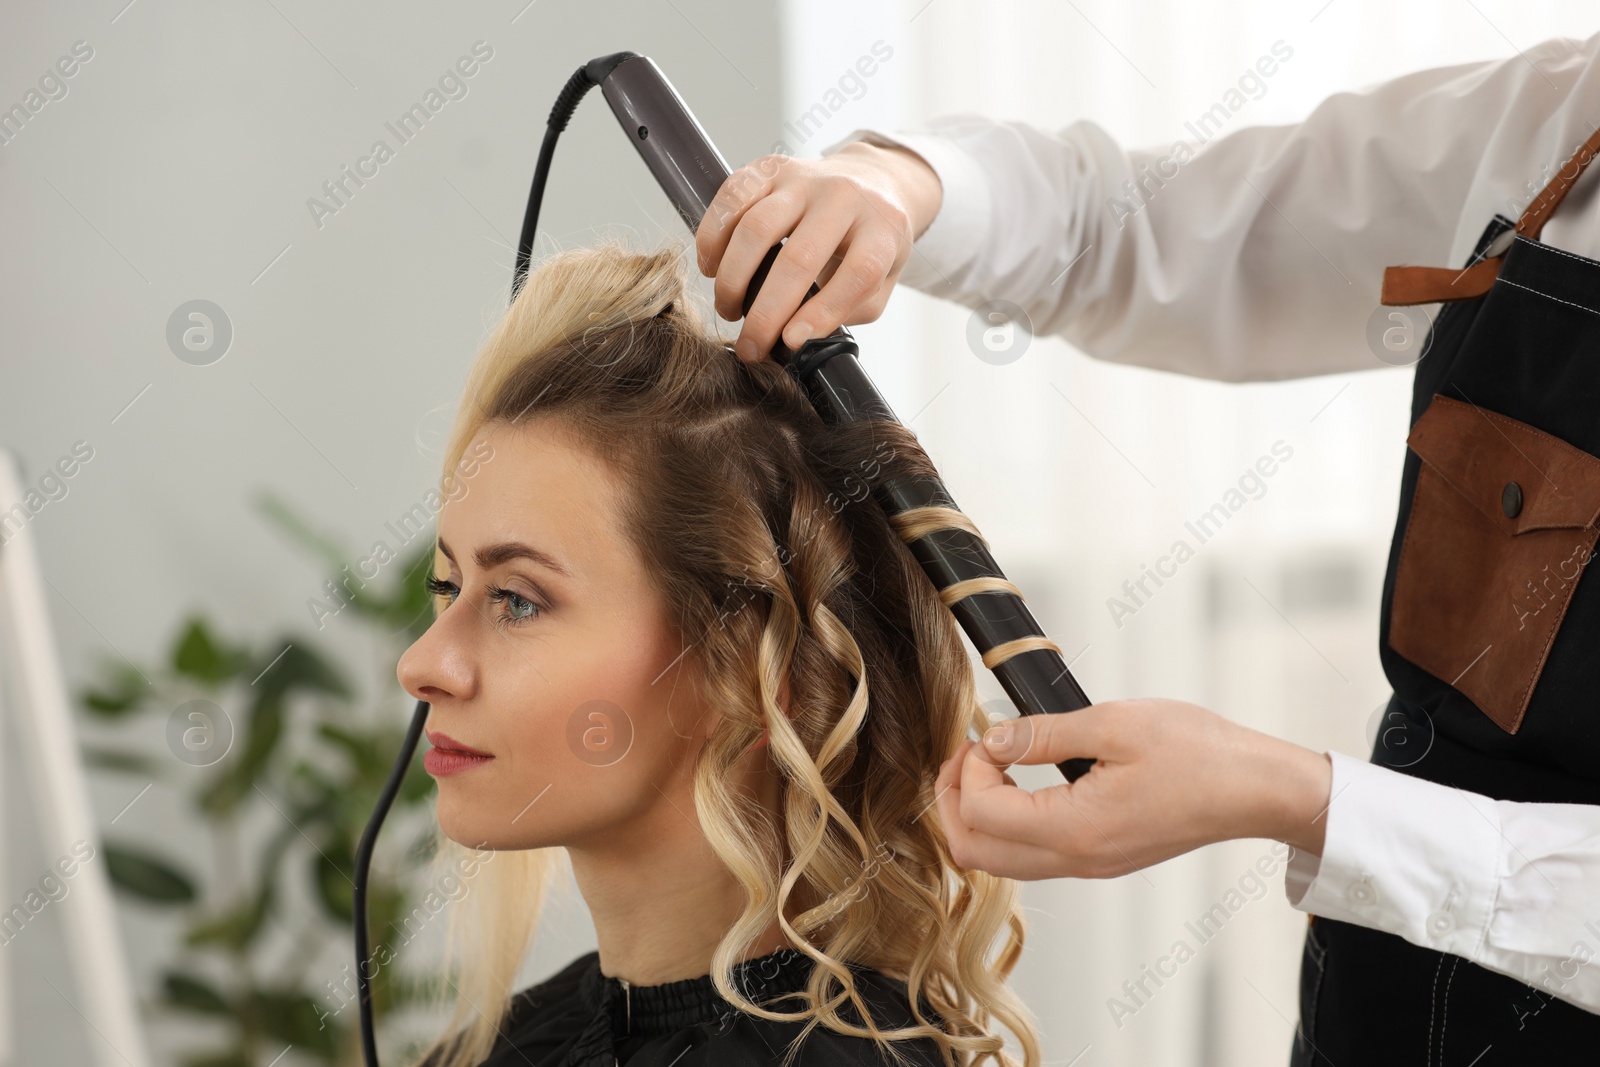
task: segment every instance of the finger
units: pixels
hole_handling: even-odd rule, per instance
[[[1064,784],[1030,793],[1007,781],[1001,769],[982,757],[982,746],[973,746],[962,762],[959,779],[961,817],[970,830],[1012,842],[1054,848],[1063,837],[1070,839],[1075,826],[1066,816],[1058,793],[1065,793],[1069,802],[1072,785]]]
[[[744,213],[729,240],[717,270],[714,291],[715,309],[727,321],[736,321],[744,315],[743,300],[756,271],[769,251],[792,232],[804,217],[805,205],[803,199],[797,195],[777,192],[750,206]],[[762,282],[762,292],[766,292],[766,283]]]
[[[1002,767],[982,756],[984,746],[970,741],[964,741],[956,775],[961,789],[970,792],[975,792],[1005,786]]]
[[[758,353],[765,355],[776,345],[780,332],[799,308],[810,288],[850,231],[853,221],[843,212],[813,206],[801,219],[780,250],[745,318],[740,339],[750,339]]]
[[[1002,825],[1006,831],[1003,835],[1019,840],[1039,843],[1028,822],[1027,813],[1034,809],[1031,794],[1008,781],[1001,768],[982,757],[982,746],[972,745],[960,762],[957,780],[961,800],[960,809],[964,823],[969,828],[992,834]],[[996,811],[1006,814],[1004,821],[996,821]]]
[[[1060,876],[1071,873],[1053,852],[1035,845],[1003,840],[970,828],[964,822],[960,813],[961,796],[959,786],[954,784],[937,796],[938,815],[953,859],[962,869],[986,871],[999,876],[1021,879],[1036,879]]]
[[[942,763],[934,784],[934,799],[935,803],[949,790],[958,788],[963,763],[967,753],[976,745],[972,740],[964,739],[959,744],[953,756]]]
[[[1021,716],[998,723],[985,732],[981,748],[988,761],[1001,765],[1058,763],[1070,758],[1118,759],[1125,755],[1115,709],[1111,702],[1064,713]]]
[[[935,792],[937,793],[958,782],[962,764],[967,752],[974,746],[974,742],[969,739],[962,739],[952,757],[943,762],[935,782]]]
[[[854,236],[858,227],[846,234],[847,245],[844,257],[817,294],[804,302],[783,329],[784,343],[793,350],[808,337],[826,337],[840,326],[885,285],[898,260],[894,239],[889,236]],[[853,321],[861,321],[858,315]]]
[[[762,156],[733,172],[722,183],[696,228],[696,248],[701,272],[707,276],[715,276],[718,272],[728,241],[748,208],[771,192],[779,167],[779,156]]]
[[[829,260],[815,281],[819,289],[826,286],[836,271],[842,260],[842,255],[835,253]]]

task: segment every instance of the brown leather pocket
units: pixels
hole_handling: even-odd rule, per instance
[[[1407,439],[1422,461],[1396,573],[1389,638],[1392,650],[1460,691],[1506,732],[1515,734],[1584,567],[1590,562],[1600,527],[1600,459],[1523,422],[1437,393]]]

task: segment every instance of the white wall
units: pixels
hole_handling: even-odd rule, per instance
[[[1397,501],[1412,372],[1373,363],[1372,371],[1277,384],[1226,385],[1091,360],[1058,339],[1036,338],[1021,361],[997,368],[976,359],[964,341],[968,310],[902,288],[879,323],[854,328],[867,367],[901,417],[911,418],[961,506],[979,525],[1057,643],[1092,699],[1155,695],[1192,700],[1250,725],[1313,747],[1367,756],[1367,723],[1389,691],[1377,659],[1378,597]],[[796,0],[785,7],[790,72],[786,114],[799,114],[880,37],[895,54],[798,154],[811,156],[857,127],[908,128],[935,114],[974,110],[1054,129],[1091,118],[1127,145],[1169,145],[1280,37],[1295,51],[1234,125],[1295,122],[1330,93],[1432,65],[1502,57],[1552,35],[1587,37],[1600,26],[1591,4],[1497,0],[1312,0],[1308,2],[1139,0],[990,0],[980,4],[922,0],[872,6],[837,0]],[[1285,1064],[1297,1011],[1296,982],[1305,918],[1283,900],[1281,873],[1119,1028],[1106,1001],[1187,933],[1184,924],[1212,906],[1271,845],[1247,840],[1204,850],[1115,881],[1035,883],[1026,890],[1034,927],[1016,982],[1044,1025],[1049,1063],[1239,1067]],[[1104,603],[1279,438],[1295,452],[1254,500],[1133,618],[1116,627]]]

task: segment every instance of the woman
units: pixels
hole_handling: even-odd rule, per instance
[[[871,484],[932,469],[911,432],[893,423],[824,427],[798,383],[777,365],[740,362],[692,305],[680,250],[635,255],[613,245],[556,254],[533,273],[475,362],[446,456],[447,472],[468,452],[484,458],[439,515],[435,623],[402,657],[397,672],[407,692],[430,703],[428,768],[438,779],[439,862],[465,870],[474,848],[491,850],[452,914],[448,968],[459,961],[453,1017],[423,1059],[432,1067],[502,1064],[1010,1063],[998,1025],[1011,1030],[1029,1067],[1040,1058],[1032,1020],[1005,984],[1024,940],[1015,882],[955,867],[938,822],[932,785],[939,766],[981,719],[970,665],[949,610],[868,492]],[[599,947],[545,982],[509,995],[538,918],[541,889],[562,849],[593,917]]]

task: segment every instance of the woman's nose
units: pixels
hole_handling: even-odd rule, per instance
[[[470,699],[475,685],[476,671],[463,635],[457,632],[460,613],[445,608],[433,623],[400,657],[397,667],[397,678],[404,689],[416,699],[436,704],[441,698]]]

